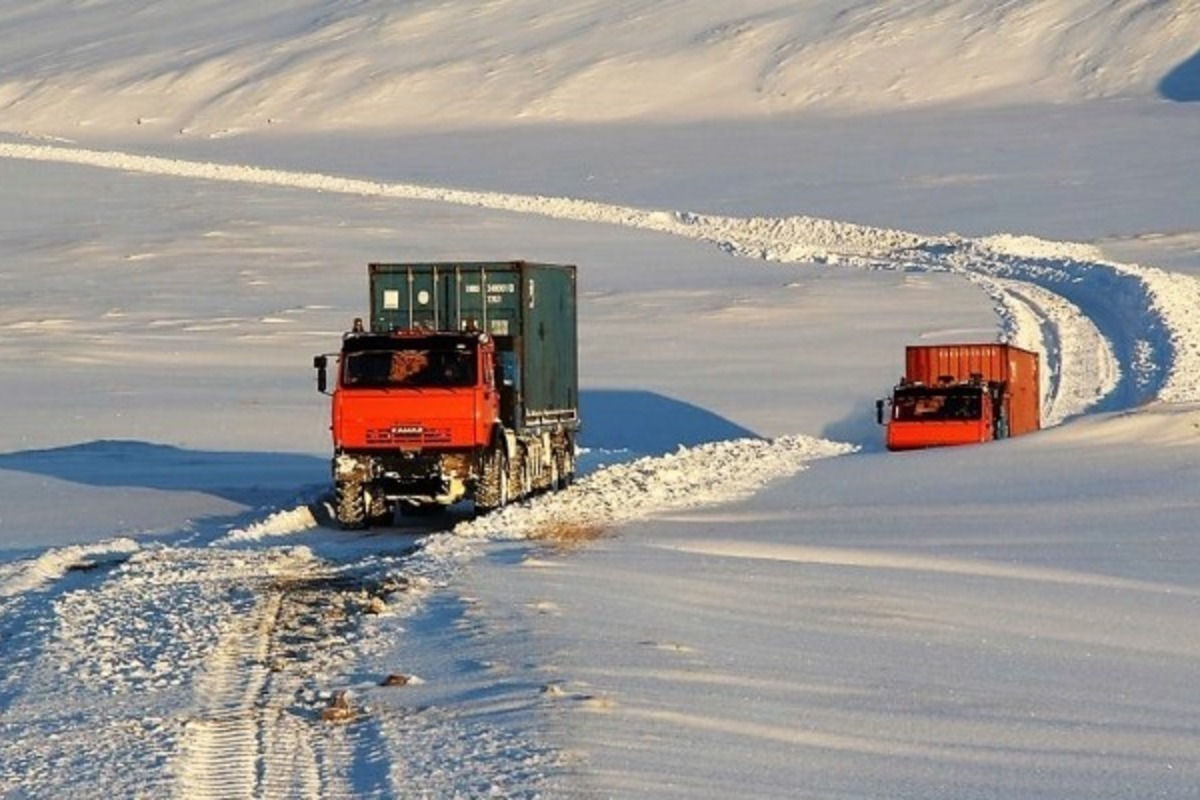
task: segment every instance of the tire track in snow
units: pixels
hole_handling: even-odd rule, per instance
[[[378,747],[379,737],[368,720],[355,721],[356,730],[324,721],[321,713],[331,692],[319,685],[345,661],[356,657],[349,640],[356,638],[363,582],[302,552],[275,556],[267,575],[249,584],[256,597],[252,607],[223,617],[226,625],[194,688],[195,707],[188,721],[176,771],[179,796],[201,798],[265,797],[348,798],[374,794],[378,781],[387,757]]]
[[[227,617],[228,627],[223,631],[196,684],[195,693],[199,709],[184,729],[179,785],[180,796],[200,799],[258,796],[266,730],[268,665],[266,659],[271,632],[277,621],[281,599],[280,592],[271,592],[245,614],[234,614]]]
[[[922,269],[1004,279],[1037,286],[1060,295],[1090,317],[1117,357],[1121,375],[1113,391],[1093,408],[1111,410],[1133,406],[1152,398],[1183,402],[1200,398],[1200,281],[1187,276],[1107,261],[1087,246],[1004,235],[975,240],[954,236],[929,236],[801,216],[781,218],[734,218],[665,210],[649,210],[567,198],[470,191],[348,178],[329,175],[44,145],[0,143],[0,157],[65,163],[167,176],[316,190],[386,198],[440,202],[561,219],[619,225],[710,242],[731,255],[786,263],[813,262],[876,268]],[[1060,371],[1056,386],[1074,391],[1080,377]],[[1068,341],[1073,331],[1058,331],[1063,349],[1078,349]]]
[[[17,775],[5,775],[0,765],[0,784],[11,778],[15,790],[37,796],[63,796],[79,785],[101,786],[119,797],[147,792],[166,793],[167,768],[179,743],[178,706],[186,698],[189,682],[206,657],[219,618],[239,609],[238,579],[248,559],[215,561],[207,553],[168,547],[150,547],[144,545],[119,562],[98,565],[86,582],[65,576],[57,583],[39,583],[26,590],[50,618],[37,630],[37,646],[30,661],[20,665],[22,692],[5,718],[17,721],[14,738],[36,761]],[[38,559],[43,565],[60,563],[77,548],[47,551]],[[81,781],[79,764],[86,764],[86,778]]]
[[[0,749],[0,784],[23,796],[62,796],[78,785],[105,786],[119,797],[145,793],[202,798],[241,797],[298,797],[307,798],[380,796],[390,757],[369,718],[350,726],[332,726],[320,718],[331,694],[349,675],[359,653],[366,585],[397,592],[405,582],[389,575],[403,567],[404,555],[371,555],[367,561],[335,565],[316,558],[306,547],[280,547],[244,542],[239,546],[165,546],[143,539],[136,545],[123,539],[88,547],[53,548],[30,562],[5,565],[0,620],[5,629],[0,655],[0,722],[12,747]]]

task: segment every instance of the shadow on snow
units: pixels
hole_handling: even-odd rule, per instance
[[[1178,102],[1195,102],[1200,101],[1200,50],[1195,54],[1175,67],[1163,77],[1159,83],[1158,88],[1160,95],[1166,99]]]
[[[679,447],[740,438],[760,438],[754,432],[703,408],[648,391],[605,389],[601,390],[586,390],[581,393],[581,416],[583,424],[579,443],[586,448],[630,452],[639,455],[659,455],[675,451]]]
[[[144,488],[167,491],[194,491],[218,497],[246,506],[257,507],[277,500],[282,493],[292,496],[301,488],[326,482],[328,474],[328,459],[298,454],[231,451],[227,452],[190,450],[167,445],[127,440],[99,440],[55,448],[0,454],[0,468],[46,476],[90,486]]]
[[[885,448],[885,429],[877,420],[875,398],[855,403],[845,416],[825,426],[820,433],[820,437],[835,441],[856,445],[862,452],[882,452]],[[882,392],[879,397],[884,397],[888,392]]]

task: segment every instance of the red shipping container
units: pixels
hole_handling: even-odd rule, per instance
[[[1004,415],[1008,421],[1009,435],[1016,436],[1040,429],[1040,388],[1039,357],[1037,353],[1001,343],[982,344],[914,345],[906,347],[906,381],[933,386],[946,382],[958,383],[970,381],[973,377],[984,382],[1002,382],[1006,384]]]

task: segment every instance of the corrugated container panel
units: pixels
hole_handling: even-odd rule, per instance
[[[373,332],[387,333],[397,329],[421,328],[446,331],[461,331],[473,326],[498,336],[515,336],[518,332],[521,309],[521,276],[527,266],[525,262],[470,262],[460,263],[370,264],[369,268],[371,292],[370,327]]]
[[[906,348],[906,377],[908,381],[935,385],[944,377],[957,381],[967,381],[976,373],[985,381],[1003,381],[1008,383],[1008,396],[1006,414],[1009,421],[1010,435],[1018,435],[1040,429],[1040,387],[1039,358],[1036,353],[1006,344],[987,344],[914,345]]]
[[[1010,435],[1016,436],[1040,429],[1041,405],[1039,363],[1038,354],[1028,351],[1010,347],[1008,352],[1009,370],[1009,425]]]
[[[520,333],[523,352],[525,406],[527,410],[526,424],[532,424],[534,416],[578,407],[578,390],[576,284],[575,270],[552,265],[530,264],[524,268],[522,285],[523,327]]]
[[[575,266],[512,261],[492,262],[370,264],[370,330],[380,333],[413,328],[448,331],[479,329],[494,335],[499,351],[516,354],[519,390],[509,424],[518,429],[537,425],[542,421],[577,417],[578,395],[576,270]]]

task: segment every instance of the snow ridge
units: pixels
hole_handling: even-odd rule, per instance
[[[232,530],[224,537],[213,544],[214,546],[231,544],[238,542],[249,542],[258,541],[272,537],[289,535],[316,527],[318,523],[309,506],[307,504],[274,512],[265,518],[254,522],[244,527]]]
[[[121,560],[138,551],[140,546],[132,538],[122,538],[86,545],[76,545],[50,549],[33,559],[0,565],[0,601],[20,596],[54,583],[72,570],[93,568],[101,562]],[[0,612],[5,606],[0,602]]]
[[[853,452],[854,446],[803,436],[788,436],[775,439],[743,439],[705,444],[605,468],[585,477],[565,491],[547,495],[456,526],[455,534],[496,538],[523,538],[536,534],[544,526],[564,523],[601,527],[676,509],[729,502],[749,495],[766,483],[800,472],[811,461]]]

